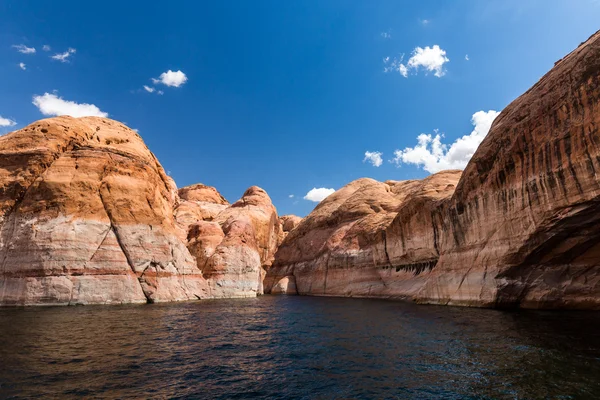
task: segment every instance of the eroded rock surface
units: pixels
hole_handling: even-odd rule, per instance
[[[215,188],[199,184],[178,190],[138,134],[116,121],[93,117],[79,118],[59,117],[40,121],[0,138],[0,305],[132,303],[187,300],[202,298],[255,296],[261,294],[265,269],[271,265],[282,229],[275,209],[265,190],[251,186],[239,201],[230,205]]]
[[[598,309],[600,304],[600,180],[597,173],[600,169],[600,37],[598,33],[562,60],[532,88],[508,106],[499,116],[460,178],[459,172],[442,172],[420,181],[381,183],[365,179],[353,182],[327,198],[287,236],[276,255],[276,260],[265,281],[267,292],[321,295],[405,298],[427,303],[477,306]]]
[[[407,297],[422,279],[418,276],[416,284],[410,265],[439,257],[432,228],[432,218],[427,211],[433,209],[441,201],[451,196],[461,175],[461,171],[445,171],[421,180],[379,182],[365,177],[350,183],[321,202],[285,239],[276,254],[276,260],[265,281],[266,292],[277,293],[364,297]],[[404,266],[397,272],[388,267],[392,264]]]
[[[185,245],[180,239],[173,219],[176,191],[174,184],[137,134],[118,122],[96,117],[76,118],[58,117],[40,121],[0,138],[0,304],[71,304],[144,302],[183,300],[207,296],[207,285]]]
[[[176,218],[181,228],[187,232],[188,249],[196,259],[197,265],[207,280],[210,298],[252,297],[263,293],[263,280],[265,273],[272,263],[282,229],[275,209],[267,193],[261,188],[254,186],[248,189],[239,201],[229,205],[215,189],[200,185],[180,189],[181,202],[175,210]]]

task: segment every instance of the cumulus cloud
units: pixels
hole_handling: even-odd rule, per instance
[[[62,53],[58,53],[50,57],[53,59],[64,63],[70,61],[68,60],[71,55],[76,53],[76,49],[72,48],[69,48],[66,52]]]
[[[335,192],[336,191],[332,188],[312,188],[304,197],[304,199],[307,200],[315,202],[320,202],[326,198],[328,196]]]
[[[473,131],[469,135],[465,135],[457,140],[449,146],[442,143],[443,136],[435,130],[435,135],[427,134],[422,134],[417,137],[418,144],[414,147],[408,147],[403,150],[396,150],[394,153],[395,157],[392,161],[399,166],[403,163],[416,165],[431,173],[433,173],[448,169],[464,169],[478,147],[489,131],[494,119],[498,116],[499,112],[491,110],[489,111],[479,111],[473,114],[471,121],[474,127]]]
[[[16,125],[16,121],[0,116],[0,127],[10,127]]]
[[[19,66],[22,70],[26,70],[26,64],[22,62],[18,64]]]
[[[52,48],[48,45],[43,45],[42,49],[44,50],[42,51],[50,51],[51,49]]]
[[[186,75],[181,70],[176,71],[168,70],[167,72],[163,72],[158,78],[152,78],[152,82],[155,84],[163,84],[167,86],[174,87],[179,87],[184,84],[185,84],[188,79]]]
[[[32,47],[28,47],[23,44],[18,44],[20,45],[13,45],[12,47],[16,49],[19,52],[23,54],[34,54],[36,53],[36,49]]]
[[[432,47],[426,46],[425,48],[417,47],[414,49],[411,56],[406,64],[403,63],[404,55],[401,55],[400,58],[394,58],[392,61],[389,56],[384,58],[384,72],[398,71],[403,77],[408,77],[409,71],[413,71],[418,72],[418,70],[423,69],[429,72],[433,72],[435,76],[439,78],[445,75],[444,64],[450,61],[446,55],[446,51],[440,48],[438,44]]]
[[[39,109],[42,114],[49,116],[69,115],[75,117],[94,116],[103,117],[107,117],[108,113],[102,111],[94,104],[81,103],[65,100],[55,94],[46,93],[43,95],[37,95],[33,97],[33,104]]]
[[[146,85],[143,85],[143,87],[147,92],[151,93],[155,92],[156,89],[154,87],[150,87]]]
[[[365,158],[364,156],[363,162],[370,162],[373,166],[377,167],[381,166],[383,162],[382,155],[383,153],[375,151],[375,152],[366,151],[365,154]]]

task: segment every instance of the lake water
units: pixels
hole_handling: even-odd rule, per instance
[[[263,296],[255,299],[204,301],[200,302],[127,306],[102,306],[0,309],[0,398],[187,398],[210,399],[376,399],[553,398],[600,398],[600,313],[570,312],[507,312],[481,309],[423,306],[400,302],[359,299]]]

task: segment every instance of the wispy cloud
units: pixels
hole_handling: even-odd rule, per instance
[[[95,104],[81,103],[77,103],[73,101],[65,100],[53,93],[46,93],[43,95],[35,95],[32,102],[40,111],[43,115],[52,116],[69,115],[75,117],[93,116],[104,117],[108,117],[108,113],[101,111]]]
[[[34,54],[36,53],[36,49],[32,47],[27,47],[27,46],[23,44],[18,44],[20,45],[13,45],[12,47],[16,49],[19,52],[23,54]]]
[[[0,127],[9,127],[14,126],[16,125],[16,121],[0,116]]]
[[[393,36],[391,36],[391,32],[389,31],[385,32],[381,32],[380,36],[385,39],[389,39]]]
[[[17,65],[21,68],[19,69],[26,70],[26,64],[22,62],[21,62]]]
[[[304,197],[304,199],[307,200],[315,202],[320,202],[330,195],[336,191],[332,188],[312,188]]]
[[[294,198],[295,197],[294,194],[290,194],[288,197],[290,198]]]
[[[443,135],[435,131],[435,135],[427,134],[420,134],[417,138],[418,144],[414,147],[408,147],[403,150],[396,150],[394,153],[395,157],[392,161],[399,166],[404,163],[416,165],[431,173],[433,173],[448,169],[464,169],[477,149],[479,145],[488,133],[495,118],[498,116],[499,112],[492,110],[489,111],[479,111],[473,114],[471,121],[474,127],[473,131],[468,135],[464,135],[449,146],[441,142]]]
[[[42,50],[47,52],[48,51],[52,50],[50,49],[52,48],[48,45],[43,45]]]
[[[382,165],[383,161],[382,157],[383,153],[375,151],[375,152],[366,151],[365,154],[365,158],[364,156],[363,162],[370,162],[374,167],[378,167]]]
[[[419,19],[419,23],[424,26],[428,26],[431,22],[431,20],[425,19]]]
[[[149,85],[143,85],[143,89],[147,92],[150,93],[155,93],[159,95],[163,95],[165,93],[161,90],[157,90],[156,88],[148,86]]]
[[[69,62],[69,58],[71,55],[76,53],[76,49],[72,48],[69,48],[68,50],[63,53],[58,53],[50,57],[53,59],[64,63]]]
[[[390,57],[386,57],[383,59],[384,65],[384,72],[398,71],[403,77],[408,77],[410,71],[415,71],[415,73],[422,69],[426,70],[428,72],[433,72],[435,76],[439,78],[445,75],[444,64],[450,61],[446,55],[446,51],[440,48],[438,44],[432,47],[426,46],[425,48],[417,47],[413,50],[411,56],[406,64],[403,63],[404,55],[402,55],[398,58],[390,59]]]
[[[465,55],[465,60],[468,61],[470,60],[469,56],[467,55],[469,54]]]
[[[171,87],[179,87],[186,83],[188,79],[185,73],[179,70],[177,71],[167,70],[169,71],[164,72],[157,78],[152,78],[152,82],[155,84],[162,84]]]

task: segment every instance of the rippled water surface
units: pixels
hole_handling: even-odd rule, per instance
[[[208,399],[263,398],[273,399],[452,398],[600,398],[600,313],[566,312],[505,312],[488,310],[427,306],[377,300],[266,296],[254,299],[206,301],[181,304],[0,309],[0,398],[204,398]]]

